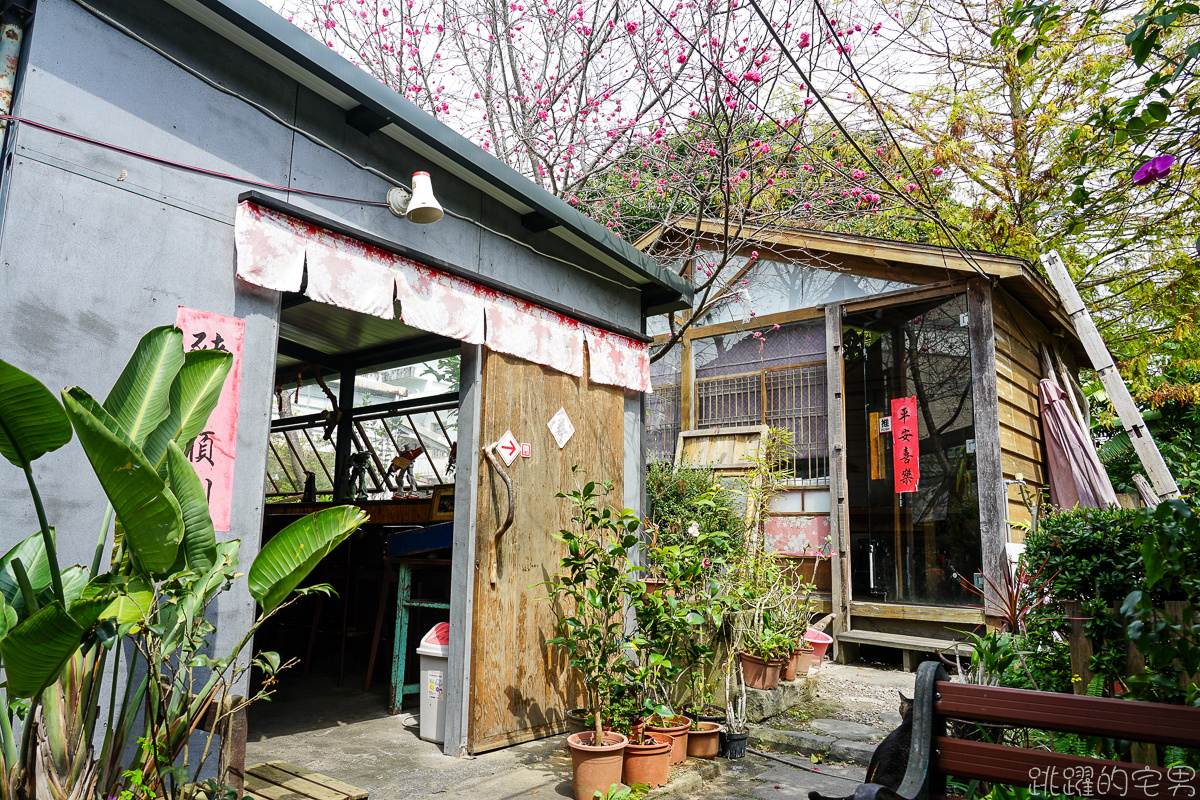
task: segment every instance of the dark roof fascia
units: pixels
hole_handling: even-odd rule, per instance
[[[591,253],[640,283],[653,285],[657,291],[651,290],[659,303],[677,300],[689,307],[693,290],[690,284],[605,228],[449,128],[257,0],[168,0],[172,5],[222,33],[200,14],[194,13],[198,6],[216,15],[281,58],[368,109],[453,164],[471,184],[483,184],[558,225],[550,231],[578,248]]]

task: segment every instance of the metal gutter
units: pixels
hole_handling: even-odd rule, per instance
[[[475,145],[256,0],[166,0],[169,4],[348,111],[377,115],[381,131],[520,213],[537,215],[543,228],[644,287],[644,308],[677,304],[682,308],[690,307],[692,288],[690,284],[605,228]]]

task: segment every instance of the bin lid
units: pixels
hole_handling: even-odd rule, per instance
[[[416,651],[420,655],[448,658],[449,650],[449,622],[443,622],[437,624],[423,636]]]

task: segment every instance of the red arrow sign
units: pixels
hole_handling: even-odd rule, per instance
[[[511,466],[515,459],[520,449],[520,445],[510,430],[500,437],[496,444],[496,448],[500,453],[503,460],[506,466]]]

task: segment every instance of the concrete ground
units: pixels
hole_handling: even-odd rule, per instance
[[[561,736],[460,759],[441,755],[440,746],[419,740],[417,710],[393,717],[385,713],[385,686],[364,695],[360,681],[348,678],[347,687],[338,690],[335,680],[315,675],[304,681],[288,680],[272,701],[251,707],[247,765],[276,760],[289,762],[336,778],[369,791],[371,800],[395,800],[433,796],[471,800],[572,797],[569,760]],[[745,760],[689,763],[686,769],[676,768],[671,785],[652,793],[647,800],[694,800],[739,797],[786,800],[805,800],[812,789],[832,798],[850,796],[866,772],[860,764],[837,763],[838,751],[815,751],[817,764],[809,753],[752,739],[752,751]],[[817,700],[810,709],[800,709],[788,720],[769,720],[767,724],[782,729],[804,729],[825,718],[875,726],[881,737],[894,721],[897,687],[911,695],[913,676],[903,672],[825,663]],[[868,751],[857,760],[866,763]]]

